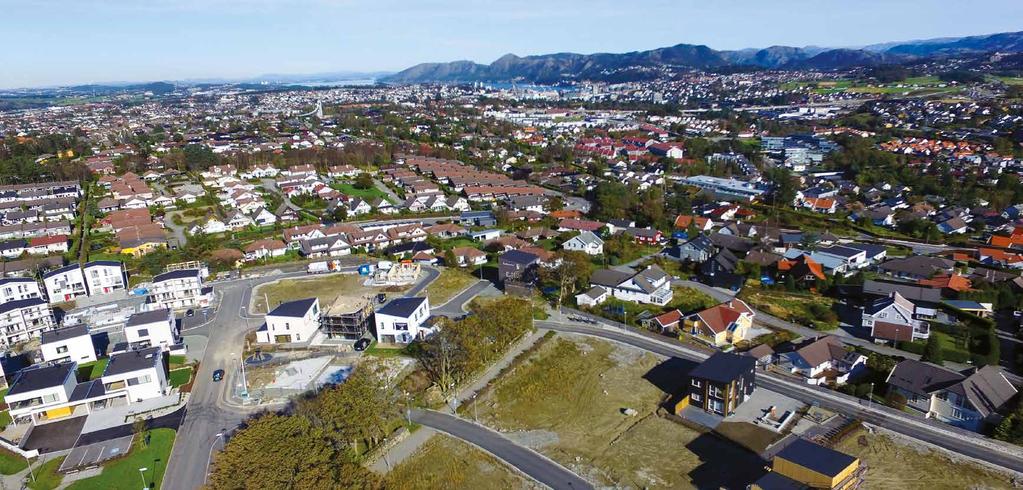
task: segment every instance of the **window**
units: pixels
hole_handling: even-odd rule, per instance
[[[286,322],[285,325],[285,330],[290,330],[290,323]]]
[[[701,387],[702,385],[702,383],[697,379],[693,379],[692,381],[692,385],[695,387]]]
[[[146,337],[149,335],[148,330],[149,329],[138,329],[137,334],[140,337]]]
[[[695,394],[691,394],[691,400],[695,402],[701,402],[702,400],[702,396],[694,393]]]
[[[951,417],[956,419],[960,419],[960,420],[964,419],[964,413],[958,408],[953,408],[951,412]]]
[[[68,352],[68,347],[66,346],[59,346],[56,350],[56,351],[58,354],[62,354]]]

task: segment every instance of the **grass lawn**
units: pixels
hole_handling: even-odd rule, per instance
[[[416,453],[388,473],[385,483],[386,488],[413,490],[422,490],[442,488],[449,490],[492,490],[542,488],[540,485],[524,477],[495,458],[471,445],[445,435],[439,434],[434,436]]]
[[[168,380],[171,387],[179,387],[189,382],[192,375],[192,367],[188,367],[170,371]]]
[[[96,361],[79,365],[77,369],[77,376],[79,379],[84,381],[97,379],[101,377],[109,361],[109,358],[103,358]]]
[[[0,474],[9,475],[15,474],[25,469],[28,465],[25,459],[21,456],[5,449],[0,448]]]
[[[58,472],[59,468],[65,457],[58,457],[48,461],[42,465],[33,468],[34,479],[30,476],[26,476],[25,480],[27,487],[33,490],[51,490],[57,488],[61,483],[63,479],[63,475]]]
[[[773,316],[819,330],[827,331],[838,329],[838,316],[833,310],[834,299],[816,294],[778,290],[769,290],[744,288],[739,297],[755,308],[763,311]]]
[[[350,183],[335,183],[330,185],[331,187],[347,195],[361,198],[367,200],[381,198],[389,202],[390,200],[387,195],[387,194],[374,186],[368,189],[359,189]]]
[[[148,468],[144,473],[145,480],[149,485],[155,483],[154,488],[160,488],[175,436],[175,430],[162,428],[152,430],[150,443],[148,447],[143,447],[142,437],[136,438],[130,453],[125,457],[114,460],[104,465],[101,475],[73,482],[68,488],[72,490],[89,490],[138,489],[141,483],[139,468]]]
[[[949,457],[946,453],[902,443],[885,435],[868,433],[860,429],[838,443],[835,449],[857,457],[867,466],[864,489],[890,489],[895,488],[912,489],[967,488],[1012,488],[1009,477],[980,466]]]
[[[5,411],[0,412],[0,430],[11,424],[12,420],[8,410],[3,410]]]
[[[380,347],[374,340],[373,343],[364,351],[366,355],[370,355],[380,357],[392,357],[407,356],[409,355],[406,348],[386,348]]]
[[[465,269],[445,267],[441,271],[440,275],[426,288],[426,293],[429,299],[430,307],[435,307],[445,303],[462,291],[478,281],[477,277],[470,274]]]
[[[186,356],[182,355],[171,355],[168,359],[169,365],[172,370],[183,366],[188,363]]]
[[[338,295],[371,296],[386,289],[366,287],[362,284],[366,278],[362,276],[343,274],[332,274],[298,279],[288,279],[260,286],[252,293],[255,300],[254,312],[267,312],[265,298],[269,298],[270,304],[275,306],[282,302],[312,297],[318,297],[321,309],[327,309]],[[387,288],[388,292],[394,288]]]
[[[666,391],[680,390],[677,361],[662,362],[657,356],[630,347],[595,339],[559,334],[532,352],[523,362],[501,376],[480,395],[477,411],[481,422],[504,432],[507,437],[538,450],[600,487],[645,488],[741,488],[761,475],[763,462],[748,451],[713,434],[699,432],[658,416],[655,412]],[[472,416],[472,402],[462,406],[463,415]],[[628,408],[638,411],[635,417],[622,413]]]

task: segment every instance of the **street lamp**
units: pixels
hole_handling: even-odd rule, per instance
[[[139,468],[140,478],[142,479],[143,483],[143,490],[148,490],[148,487],[149,488],[147,484],[144,476],[144,472],[148,470],[148,468],[142,467],[143,468]]]
[[[224,429],[222,431],[217,433],[214,438],[212,442],[210,447],[206,471],[204,475],[204,485],[206,484],[208,479],[209,469],[211,463],[212,457],[212,452],[214,447],[218,440],[222,440]]]

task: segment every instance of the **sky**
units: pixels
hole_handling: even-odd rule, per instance
[[[418,63],[468,59],[486,64],[507,53],[525,55],[558,52],[621,52],[650,49],[682,43],[703,44],[719,50],[777,45],[845,47],[881,42],[1023,30],[1023,1],[1017,0],[583,0],[402,0],[0,0],[0,89],[89,83],[250,77],[271,73],[299,74],[347,71],[398,71]]]

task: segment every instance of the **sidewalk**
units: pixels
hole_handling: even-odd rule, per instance
[[[454,395],[453,402],[440,411],[453,414],[455,409],[486,386],[518,356],[542,338],[546,331],[538,328],[530,334],[524,337],[510,348],[503,357],[492,365],[474,381],[463,387]],[[415,453],[436,431],[427,427],[422,427],[405,439],[399,442],[390,448],[375,461],[371,462],[368,466],[371,470],[380,473],[385,473]]]

